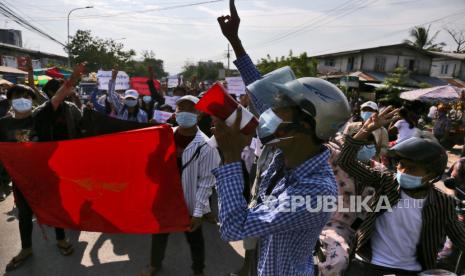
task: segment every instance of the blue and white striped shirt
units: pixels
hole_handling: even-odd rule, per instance
[[[109,82],[108,95],[108,99],[109,101],[114,107],[117,112],[118,119],[130,121],[136,121],[140,123],[147,123],[148,121],[148,117],[147,113],[143,110],[139,108],[137,116],[133,118],[131,118],[130,119],[128,110],[122,102],[119,95],[117,94],[115,90],[115,86],[116,84],[114,80],[110,80]]]
[[[306,206],[296,207],[294,212],[282,212],[283,208],[290,202],[289,198],[293,196],[314,198],[310,200],[310,205],[313,209],[317,204],[316,196],[337,196],[337,188],[333,173],[328,162],[330,152],[326,149],[321,153],[308,160],[295,169],[286,171],[283,178],[279,179],[271,194],[274,199],[266,203],[261,203],[253,208],[249,209],[243,196],[244,180],[241,166],[239,162],[226,165],[214,170],[213,173],[217,179],[220,211],[220,230],[222,238],[229,241],[243,239],[247,237],[259,237],[259,254],[258,275],[284,275],[288,276],[297,275],[313,275],[313,250],[320,233],[331,216],[330,212],[319,211],[315,212],[308,211]],[[284,170],[284,158],[282,152],[278,151],[269,167],[265,172],[260,185],[259,192],[262,202],[266,201],[266,190],[272,181],[272,177],[280,171]],[[260,78],[260,74],[257,70],[248,56],[244,56],[234,61],[247,85]],[[268,108],[251,96],[253,104],[260,113]]]

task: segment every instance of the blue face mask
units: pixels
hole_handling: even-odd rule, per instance
[[[128,99],[130,98],[126,99],[125,98],[124,102],[127,107],[135,107],[138,103],[139,102],[135,99]]]
[[[152,100],[151,96],[144,96],[143,98],[143,102],[147,104],[149,104]]]
[[[365,145],[358,151],[357,158],[358,160],[366,162],[371,160],[376,154],[376,149],[375,145]]]
[[[278,129],[279,126],[284,123],[287,124],[290,122],[285,122],[278,116],[274,112],[271,108],[260,115],[259,121],[259,125],[257,129],[257,133],[259,138],[264,145],[269,144],[276,143],[282,140],[293,138],[291,137],[279,138],[274,135]]]
[[[179,112],[177,113],[176,114],[176,121],[181,128],[190,128],[196,125],[198,121],[198,119],[197,114],[192,113],[188,112]]]
[[[361,115],[360,115],[363,121],[366,121],[372,116],[373,112],[363,111],[365,112],[361,112]]]
[[[397,174],[397,181],[401,187],[402,188],[409,190],[414,190],[422,187],[423,185],[422,181],[422,177],[414,176],[408,174],[402,173],[398,171]]]

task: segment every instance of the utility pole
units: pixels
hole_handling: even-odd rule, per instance
[[[229,76],[230,68],[230,57],[231,57],[230,53],[232,50],[230,49],[230,45],[228,42],[227,49],[227,54],[228,64],[226,76]]]

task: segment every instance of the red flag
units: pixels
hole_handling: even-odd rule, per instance
[[[136,90],[140,95],[146,95],[150,96],[151,95],[147,82],[149,79],[146,77],[132,77],[130,80],[130,82],[132,89]],[[153,80],[154,85],[158,92],[159,90],[160,92],[160,82],[157,80]]]
[[[174,140],[171,128],[167,126],[159,126],[150,128],[69,141],[30,143],[0,143],[0,158],[12,178],[27,200],[41,224],[71,229],[111,233],[159,233],[181,231],[186,231],[189,224],[189,215],[185,204],[176,161]]]
[[[57,69],[59,68],[54,67],[52,68],[51,68],[46,71],[46,75],[53,78],[63,79],[64,77],[64,75]]]
[[[196,105],[196,109],[200,111],[219,118],[225,121],[227,125],[231,126],[234,122],[236,118],[237,107],[241,105],[236,101],[228,94],[223,86],[219,83],[215,83],[200,100]],[[253,134],[255,130],[259,123],[257,119],[254,115],[247,110],[242,108],[241,132],[247,135]]]

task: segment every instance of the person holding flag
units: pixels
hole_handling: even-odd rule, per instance
[[[13,114],[11,117],[7,116],[0,119],[0,141],[5,142],[32,142],[41,141],[47,138],[49,133],[43,130],[50,128],[54,121],[56,113],[60,106],[69,94],[73,92],[73,88],[77,80],[84,71],[84,64],[78,64],[75,68],[70,80],[66,81],[43,107],[32,110],[32,102],[36,95],[32,88],[22,85],[15,85],[9,89],[7,93],[8,99],[13,108]],[[15,185],[13,180],[13,189],[18,210],[19,229],[21,238],[21,251],[6,265],[6,272],[11,271],[21,266],[32,254],[32,246],[33,212],[20,189]],[[55,228],[58,249],[62,255],[67,256],[73,253],[73,248],[71,244],[66,241],[64,229],[59,228]]]
[[[238,59],[234,61],[247,85],[247,89],[252,103],[260,115],[258,135],[264,145],[274,145],[279,149],[265,172],[260,184],[258,204],[250,210],[243,195],[244,179],[241,163],[241,153],[244,147],[250,143],[251,137],[240,133],[242,114],[241,108],[237,112],[237,118],[232,126],[228,126],[220,120],[215,120],[213,131],[224,158],[223,166],[212,171],[216,178],[219,197],[220,236],[227,241],[239,240],[249,237],[258,237],[259,241],[258,256],[259,254],[258,275],[313,275],[313,251],[322,229],[331,216],[330,212],[318,211],[309,213],[303,205],[290,212],[281,212],[290,202],[293,197],[337,196],[337,187],[328,159],[330,154],[324,143],[339,130],[350,116],[350,109],[347,99],[337,87],[323,80],[314,78],[305,78],[297,79],[289,77],[280,83],[273,81],[276,76],[290,69],[283,68],[271,73],[260,80],[260,74],[243,47],[238,35],[240,20],[233,0],[229,0],[231,15],[218,17],[218,21],[223,33],[231,44]]]

